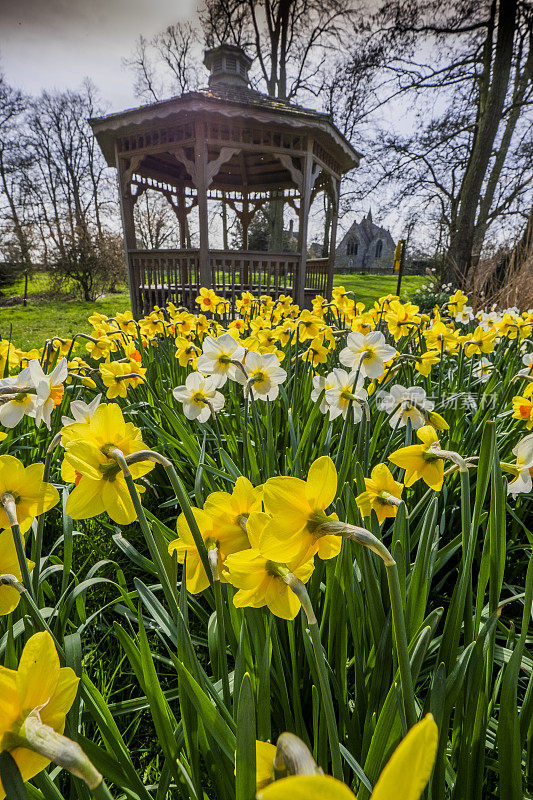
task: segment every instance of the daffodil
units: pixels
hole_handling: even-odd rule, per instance
[[[362,413],[361,404],[365,402],[367,398],[367,391],[361,387],[364,379],[362,375],[357,376],[357,372],[348,373],[344,370],[338,369],[334,369],[327,377],[327,381],[332,384],[325,392],[325,398],[331,421],[341,415],[345,420],[350,406],[352,409],[354,422],[359,422],[362,417]]]
[[[19,359],[11,342],[0,338],[0,377],[3,377],[5,373],[9,374],[10,370],[16,368],[19,363]]]
[[[477,326],[473,333],[468,335],[465,342],[465,355],[469,357],[493,352],[494,348],[494,341],[496,337],[496,332],[492,330],[485,331],[481,326]]]
[[[428,415],[434,408],[434,402],[427,399],[425,390],[421,387],[415,386],[407,388],[395,383],[388,392],[380,391],[376,396],[378,409],[385,411],[390,414],[389,423],[392,428],[401,428],[406,426],[408,419],[414,429],[424,426],[427,422]]]
[[[137,516],[122,471],[110,453],[115,448],[119,449],[126,457],[146,448],[140,432],[133,424],[125,422],[120,407],[116,404],[102,404],[87,421],[72,424],[62,429],[62,439],[65,449],[65,456],[62,464],[61,473],[64,480],[76,484],[67,500],[66,511],[73,519],[87,519],[105,512],[118,524],[130,524]],[[150,460],[130,464],[130,472],[135,480],[148,473],[155,466]]]
[[[49,633],[39,632],[30,637],[23,650],[17,671],[0,666],[0,751],[8,751],[16,762],[23,780],[27,781],[39,773],[49,764],[49,760],[29,747],[27,728],[28,723],[35,720],[61,734],[64,729],[66,716],[74,701],[79,681],[71,667],[61,667],[54,643]],[[0,782],[0,800],[6,795]]]
[[[206,498],[203,508],[215,521],[219,529],[233,528],[237,526],[242,530],[246,531],[246,521],[251,513],[261,510],[262,496],[262,486],[254,487],[246,477],[240,475],[236,481],[232,492],[218,491],[212,493]]]
[[[131,373],[130,364],[119,361],[107,361],[100,365],[99,369],[104,385],[107,389],[106,395],[108,399],[114,399],[117,397],[127,398],[128,381],[123,378]]]
[[[10,455],[1,455],[0,460],[0,497],[7,494],[13,497],[16,505],[17,519],[22,534],[28,531],[35,517],[49,510],[59,502],[59,494],[56,488],[50,484],[43,482],[44,464],[40,463],[33,464],[26,467],[18,458]],[[10,523],[4,508],[0,504],[0,529],[10,528]]]
[[[226,382],[228,378],[234,379],[236,371],[241,369],[235,364],[243,361],[245,354],[245,350],[228,332],[216,338],[207,335],[203,343],[202,352],[197,361],[197,370],[205,375],[211,376],[213,384],[216,388],[221,388]]]
[[[17,376],[0,379],[0,388],[3,392],[0,395],[0,424],[9,428],[13,428],[17,426],[24,416],[35,417],[36,397],[33,386],[29,367],[25,367]]]
[[[419,307],[409,302],[404,304],[397,300],[394,300],[390,302],[388,311],[384,315],[390,333],[397,342],[403,336],[408,334],[412,326],[420,323],[420,318],[418,315]]]
[[[195,365],[196,360],[201,352],[201,350],[188,339],[182,336],[176,338],[175,343],[176,349],[175,354],[175,358],[178,359],[180,366],[186,367],[191,363]]]
[[[419,800],[430,778],[437,753],[438,729],[430,713],[425,718],[413,726],[397,747],[383,769],[371,795],[371,800]],[[290,776],[270,783],[257,793],[257,800],[357,800],[351,790],[343,783],[330,776],[318,775],[300,775]]]
[[[440,359],[436,351],[432,350],[425,351],[426,352],[415,355],[415,368],[418,372],[426,377],[430,375],[432,367],[438,363],[439,363]]]
[[[65,416],[62,417],[62,425],[66,427],[73,424],[87,422],[92,416],[100,404],[102,394],[98,393],[89,404],[81,400],[70,401],[70,410],[73,415],[73,418]],[[66,434],[64,430],[61,434],[64,438]]]
[[[277,355],[273,353],[260,354],[248,350],[244,362],[245,373],[240,370],[235,371],[235,380],[239,383],[247,385],[253,398],[272,401],[277,398],[279,391],[279,384],[283,383],[288,373],[281,367]]]
[[[213,413],[220,411],[224,405],[224,397],[217,389],[219,382],[216,376],[205,377],[198,372],[188,374],[184,385],[173,388],[173,396],[177,401],[182,403],[185,416],[191,420],[195,419],[202,423],[207,421]]]
[[[199,296],[197,297],[195,302],[199,305],[202,312],[211,311],[211,312],[215,310],[218,303],[218,298],[213,290],[202,287],[199,292]]]
[[[13,575],[18,581],[22,581],[22,577],[13,535],[11,530],[5,530],[0,533],[0,575]],[[20,600],[20,595],[17,589],[13,586],[0,584],[0,616],[5,616],[15,609],[18,605]],[[35,563],[27,559],[28,571],[31,572]]]
[[[226,556],[223,573],[226,580],[238,589],[233,599],[235,607],[251,607],[258,608],[267,606],[274,615],[284,619],[294,619],[300,610],[301,603],[297,596],[282,578],[291,573],[304,583],[308,581],[314,569],[313,557],[286,563],[277,563],[266,557],[262,551],[263,534],[270,521],[269,515],[259,512],[254,512],[249,516],[247,524],[247,534],[251,548]]]
[[[433,452],[432,448],[440,447],[435,429],[430,424],[417,429],[417,436],[423,443],[419,445],[411,445],[400,449],[389,455],[389,460],[398,467],[405,469],[404,485],[409,487],[419,479],[423,479],[427,485],[437,491],[441,490],[443,482],[443,458]]]
[[[249,548],[249,541],[244,527],[239,524],[220,523],[218,516],[214,517],[204,509],[192,507],[192,511],[207,550],[217,550],[218,576],[225,581],[223,569],[226,558],[232,553]],[[192,533],[183,512],[176,522],[178,538],[169,543],[168,550],[170,555],[176,554],[178,563],[186,563],[186,575],[187,589],[193,594],[199,593],[208,587],[209,579],[205,570]]]
[[[512,398],[513,418],[525,422],[527,430],[531,430],[533,427],[533,384],[530,384],[530,388],[524,392],[524,396],[516,396]]]
[[[337,518],[335,514],[327,515],[326,510],[334,501],[337,490],[337,474],[332,459],[323,455],[311,465],[306,481],[293,477],[282,476],[269,478],[263,487],[263,498],[265,510],[272,518],[266,526],[261,537],[261,552],[264,557],[283,563],[299,560],[304,561],[317,553],[322,559],[329,559],[339,554],[341,546],[341,538],[334,535],[324,535],[320,529],[321,524]]]
[[[384,335],[379,331],[373,331],[365,335],[355,332],[349,333],[346,342],[346,346],[339,354],[339,362],[353,371],[359,370],[362,375],[371,378],[379,378],[385,370],[385,363],[397,355],[396,349],[386,343]]]
[[[530,434],[521,440],[512,451],[516,458],[516,463],[510,469],[515,476],[514,480],[508,484],[508,494],[515,495],[521,493],[529,494],[532,490],[533,486],[533,434]]]
[[[398,507],[403,489],[403,484],[395,481],[386,464],[381,463],[373,467],[370,478],[365,478],[365,491],[356,496],[356,502],[363,516],[370,517],[372,509],[376,512],[380,525],[387,518],[396,516]]]

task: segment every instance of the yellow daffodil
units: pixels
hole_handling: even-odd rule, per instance
[[[256,743],[256,790],[259,791],[275,779],[274,760],[276,753],[276,746],[270,743],[257,740]]]
[[[130,364],[118,361],[107,361],[100,365],[99,369],[104,385],[107,389],[106,395],[108,399],[114,399],[118,397],[126,398],[129,381],[122,378],[130,373]]]
[[[232,553],[249,548],[249,543],[245,529],[239,524],[231,524],[213,517],[203,509],[192,507],[192,512],[208,551],[217,548],[218,574],[221,580],[225,580],[223,569],[225,559]],[[186,579],[188,591],[194,594],[201,592],[209,586],[209,579],[202,563],[194,538],[183,512],[176,521],[178,538],[169,543],[168,550],[170,555],[176,554],[178,562],[182,564],[186,561]]]
[[[438,740],[438,729],[430,713],[422,720],[413,726],[397,747],[383,769],[371,795],[371,800],[419,800],[430,778],[436,756]],[[257,793],[257,800],[355,800],[355,796],[345,784],[329,776],[317,775],[290,776],[270,783]]]
[[[389,460],[397,466],[405,469],[404,484],[408,487],[421,478],[431,488],[437,491],[441,490],[443,482],[443,459],[432,452],[432,446],[440,447],[435,429],[431,425],[426,425],[417,430],[418,438],[422,441],[421,445],[411,445],[400,449],[389,455]]]
[[[9,373],[13,369],[17,367],[19,363],[19,358],[16,353],[12,343],[8,340],[0,339],[0,378]]]
[[[13,536],[11,530],[5,530],[0,533],[0,575],[13,575],[18,581],[22,581],[21,572]],[[4,616],[8,614],[18,606],[20,599],[20,595],[18,591],[15,587],[0,584],[0,616]],[[34,562],[27,560],[28,569],[30,573],[34,566]]]
[[[370,517],[372,509],[376,512],[380,525],[387,517],[395,517],[403,489],[403,484],[395,481],[390,471],[386,465],[381,463],[375,466],[372,470],[370,478],[365,478],[366,490],[356,497],[356,502],[363,516]]]
[[[61,473],[64,480],[76,484],[66,503],[66,512],[75,519],[88,519],[106,511],[118,524],[129,524],[137,517],[122,471],[115,460],[109,456],[110,449],[117,448],[127,456],[145,449],[140,431],[131,423],[125,423],[120,407],[116,404],[99,406],[87,421],[69,425],[62,429],[62,440],[65,447],[65,455],[62,465]],[[144,461],[129,465],[132,477],[137,479],[148,473],[155,466],[152,462]]]
[[[390,333],[394,338],[396,342],[403,336],[408,334],[413,326],[420,322],[420,318],[418,315],[419,307],[409,302],[404,304],[397,300],[394,300],[390,302],[388,311],[384,315]]]
[[[275,477],[268,479],[264,486],[263,495],[265,510],[272,518],[266,526],[261,539],[261,552],[267,558],[284,563],[297,560],[303,561],[310,558],[316,553],[323,559],[332,558],[340,553],[341,539],[334,535],[323,535],[320,530],[320,525],[328,520],[337,519],[335,514],[327,516],[325,511],[334,501],[337,489],[337,473],[332,460],[324,455],[311,465],[306,481],[293,477]]]
[[[469,357],[493,352],[494,348],[494,343],[496,336],[496,332],[492,330],[485,331],[481,326],[478,326],[473,333],[465,336],[464,349],[465,347],[465,355]]]
[[[32,717],[61,734],[64,729],[66,715],[74,702],[79,680],[72,669],[68,667],[61,668],[54,643],[49,633],[39,632],[30,637],[24,648],[17,671],[0,666],[0,751],[7,750],[16,762],[23,780],[27,781],[39,773],[50,763],[48,759],[28,748],[25,728],[28,718]],[[6,795],[0,782],[0,800]]]
[[[18,523],[22,533],[28,531],[35,517],[49,510],[59,502],[59,494],[56,488],[50,484],[43,482],[44,464],[38,463],[25,467],[19,459],[10,455],[1,455],[0,460],[0,497],[5,494],[12,495],[15,501]],[[0,505],[0,529],[10,528],[10,523],[4,508]]]
[[[424,331],[424,336],[426,340],[426,344],[429,350],[435,350],[449,354],[455,353],[459,345],[459,334],[450,328],[442,322],[437,322],[429,329]]]
[[[526,423],[526,428],[530,431],[533,427],[533,398],[532,394],[533,388],[533,384],[530,384],[532,391],[529,392],[527,397],[525,392],[523,396],[516,396],[512,398],[513,418],[520,420]]]
[[[430,375],[432,367],[441,361],[435,350],[429,350],[421,354],[415,355],[415,368],[418,372],[426,377]]]
[[[291,573],[305,583],[312,574],[314,567],[313,558],[286,563],[275,562],[265,556],[262,550],[263,534],[270,521],[270,517],[266,513],[256,512],[249,516],[247,524],[247,533],[251,548],[226,556],[223,573],[226,580],[240,590],[234,596],[233,600],[235,607],[250,607],[259,608],[265,606],[275,615],[284,619],[294,619],[300,610],[301,604],[299,599],[284,581],[282,577]]]
[[[254,487],[246,477],[240,476],[236,481],[232,492],[217,491],[210,494],[205,501],[203,508],[214,520],[219,530],[231,529],[238,527],[242,531],[246,531],[246,521],[251,513],[261,510],[262,494],[262,486]]]

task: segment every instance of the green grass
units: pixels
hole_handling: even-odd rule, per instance
[[[12,340],[16,346],[25,349],[42,347],[45,340],[53,335],[67,338],[78,332],[88,332],[90,328],[87,319],[92,313],[97,312],[110,316],[130,308],[129,295],[125,287],[120,293],[107,296],[93,303],[74,300],[56,300],[39,298],[38,293],[45,292],[48,288],[47,275],[38,272],[30,279],[28,291],[29,297],[27,307],[20,305],[0,308],[0,337],[9,338],[12,327]],[[365,303],[368,309],[379,297],[396,291],[397,276],[361,274],[362,275],[337,275],[334,279],[334,285],[342,285],[347,289],[353,291],[356,301]],[[402,283],[402,295],[409,296],[428,279],[422,276],[406,276]],[[22,295],[24,280],[19,280],[2,290],[6,296]]]

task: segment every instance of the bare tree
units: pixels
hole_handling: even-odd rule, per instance
[[[100,111],[94,87],[87,81],[79,91],[46,92],[29,103],[25,123],[24,144],[32,167],[28,171],[28,183],[36,219],[42,232],[43,248],[43,262],[59,275],[78,286],[85,300],[92,300],[104,287],[116,279],[110,278],[109,267],[114,264],[119,272],[122,267],[119,259],[114,257],[114,234],[116,212],[113,180],[88,125],[88,120]]]
[[[201,69],[195,50],[199,43],[199,34],[190,22],[179,22],[169,26],[149,40],[141,35],[137,41],[135,49],[130,57],[123,59],[123,63],[134,75],[134,90],[137,96],[149,102],[160,100],[165,96],[186,92],[197,87]]]
[[[519,0],[427,0],[415,3],[406,0],[388,1],[356,35],[355,55],[347,65],[338,65],[328,87],[328,104],[348,136],[356,130],[367,137],[368,148],[366,192],[377,188],[388,191],[393,205],[412,202],[426,205],[429,224],[447,231],[442,278],[470,284],[487,236],[510,214],[517,215],[517,225],[528,213],[532,174],[531,120],[526,116],[533,100],[533,9]],[[411,123],[411,131],[405,134],[406,120]]]
[[[22,142],[19,128],[23,122],[27,101],[21,92],[8,85],[3,75],[0,75],[0,226],[2,233],[3,260],[12,265],[14,273],[21,271],[25,275],[24,305],[26,305],[28,279],[32,269],[33,218],[27,183],[25,176],[30,162]]]

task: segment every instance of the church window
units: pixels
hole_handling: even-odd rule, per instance
[[[380,258],[382,254],[383,248],[383,244],[382,240],[378,240],[377,245],[376,243],[375,256],[376,258]]]
[[[353,239],[348,240],[347,247],[347,255],[357,255],[358,251],[358,243],[357,239],[351,238]]]

